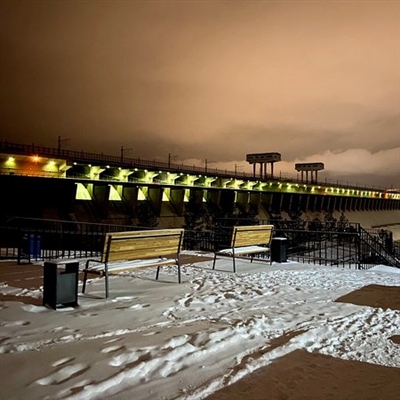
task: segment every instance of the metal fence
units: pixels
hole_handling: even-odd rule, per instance
[[[299,225],[298,221],[269,220],[268,222],[274,225],[274,237],[285,238],[285,248],[288,259],[299,262],[323,265],[333,265],[365,269],[377,264],[384,264],[400,268],[400,250],[399,245],[390,240],[390,235],[381,231],[373,230],[366,231],[357,224],[348,224],[341,226],[310,221]],[[57,258],[83,258],[100,256],[103,247],[105,234],[108,232],[149,229],[155,228],[120,225],[101,224],[16,217],[9,220],[4,224],[0,226],[0,259],[17,259],[18,263]],[[229,246],[233,227],[232,221],[225,220],[225,227],[220,222],[213,230],[185,230],[183,249],[208,252]]]
[[[7,223],[0,226],[0,258],[17,259],[19,263],[25,260],[29,262],[33,260],[60,258],[76,258],[95,257],[99,256],[103,248],[105,234],[110,232],[145,229],[150,229],[148,228],[121,225],[99,224],[83,222],[64,221],[44,219],[14,217],[7,221]]]

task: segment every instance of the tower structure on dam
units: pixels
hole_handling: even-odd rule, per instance
[[[304,172],[306,173],[306,177],[305,182],[308,183],[309,181],[308,177],[308,173],[310,172],[311,178],[311,183],[318,182],[318,171],[323,170],[325,165],[321,162],[315,162],[313,163],[296,163],[295,166],[296,171],[301,172],[301,180],[302,184],[304,181]]]
[[[279,179],[271,177],[256,177],[252,174],[242,172],[213,170],[176,164],[118,157],[41,147],[0,142],[0,167],[1,209],[2,217],[13,216],[23,216],[93,222],[137,224],[145,205],[158,218],[160,227],[182,226],[185,212],[191,203],[206,209],[219,210],[230,215],[236,210],[244,214],[250,212],[261,219],[284,212],[311,212],[400,210],[400,192],[381,189]]]
[[[259,175],[258,175],[260,179],[265,179],[268,177],[267,166],[270,165],[270,173],[269,177],[273,179],[274,175],[274,163],[281,161],[281,154],[276,152],[266,153],[246,154],[246,161],[253,165],[253,177],[256,177],[256,169],[257,163],[259,166]]]

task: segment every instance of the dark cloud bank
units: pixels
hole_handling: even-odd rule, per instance
[[[206,160],[217,168],[251,170],[244,160],[247,153],[278,151],[284,160],[275,167],[284,174],[295,176],[294,162],[321,161],[326,165],[320,176],[327,179],[371,184],[386,187],[400,187],[400,3],[391,1],[369,2],[210,2],[38,1],[2,1],[1,6],[0,137],[12,141],[56,147],[58,137],[69,138],[70,149],[119,155],[121,146],[129,149],[128,156],[164,160],[171,154],[180,162],[202,166]]]

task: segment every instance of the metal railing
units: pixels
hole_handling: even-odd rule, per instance
[[[19,264],[23,259],[29,262],[33,260],[60,258],[75,258],[96,257],[100,255],[103,248],[105,234],[110,232],[145,229],[150,229],[145,227],[137,227],[122,225],[100,224],[94,223],[18,217],[13,217],[0,226],[0,258],[17,259]]]
[[[378,264],[382,264],[400,268],[400,245],[394,243],[388,248],[382,243],[377,242],[375,238],[360,227],[352,224],[350,229],[341,231],[320,229],[316,230],[308,229],[295,229],[288,227],[277,227],[274,231],[274,237],[281,237],[286,238],[286,253],[289,260],[305,263],[323,265],[330,265],[361,269],[367,269]],[[213,231],[185,231],[185,238],[186,248],[196,250],[211,252],[219,248],[229,247],[232,230],[230,227],[221,227]]]
[[[364,230],[359,224],[349,223],[345,226],[320,223],[313,221],[296,221],[270,220],[265,222],[274,225],[274,237],[281,237],[285,238],[287,258],[294,261],[322,265],[334,265],[344,267],[355,267],[359,269],[366,269],[377,264],[382,264],[400,268],[400,245],[390,240],[390,234],[375,230]],[[15,217],[10,219],[0,226],[0,259],[17,259],[20,264],[24,259],[28,262],[56,258],[75,258],[98,257],[102,252],[105,234],[109,232],[146,229],[152,228],[136,226],[103,224],[30,218]],[[230,245],[233,224],[231,220],[225,219],[226,225],[219,224],[214,229],[198,231],[186,229],[183,246],[184,250],[192,250],[210,252]]]
[[[378,230],[370,229],[367,230],[360,227],[359,233],[360,237],[361,247],[360,251],[365,262],[379,263],[378,262],[395,267],[400,268],[400,243],[393,242],[393,236],[391,232],[382,229]]]

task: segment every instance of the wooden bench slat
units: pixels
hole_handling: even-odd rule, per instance
[[[176,248],[179,243],[180,238],[166,239],[165,238],[161,239],[157,237],[153,238],[142,238],[139,240],[129,239],[119,240],[117,241],[113,240],[111,244],[111,249],[117,251],[129,248],[130,249],[139,249],[143,248],[156,249],[157,247],[170,248]]]
[[[115,252],[127,250],[132,250],[149,249],[150,252],[158,248],[171,248],[176,249],[179,244],[179,241],[172,242],[160,241],[159,242],[156,238],[154,243],[146,239],[141,239],[139,240],[133,240],[121,242],[112,241],[109,247],[109,251],[113,251]]]
[[[266,233],[262,234],[257,233],[256,235],[249,235],[237,237],[232,247],[236,247],[249,245],[260,244],[268,244],[270,241],[270,233]]]
[[[175,260],[177,258],[176,247],[174,253],[170,250],[167,252],[153,252],[151,253],[145,250],[134,251],[126,250],[128,251],[123,251],[116,253],[110,253],[108,258],[108,262],[112,262],[130,260],[138,259],[161,258],[166,257],[171,259],[172,255]]]

